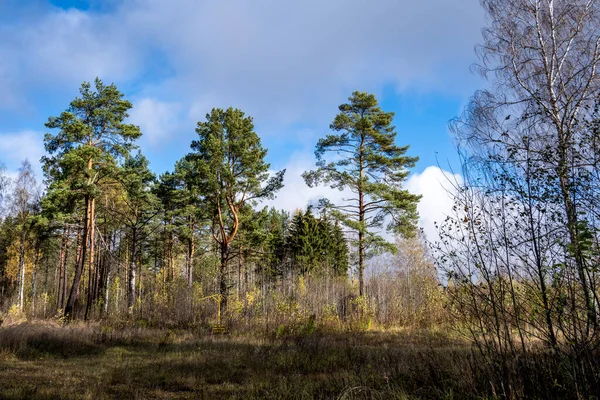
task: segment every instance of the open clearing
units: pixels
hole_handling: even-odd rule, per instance
[[[343,399],[374,398],[453,398],[453,393],[469,393],[473,383],[465,380],[464,368],[468,366],[471,353],[465,345],[451,342],[439,335],[420,335],[413,332],[319,333],[298,337],[254,337],[230,335],[216,337],[182,331],[156,330],[137,328],[109,328],[96,325],[77,325],[65,327],[49,323],[27,323],[0,328],[0,398],[16,399],[86,398],[91,399],[114,398],[158,399],[185,398],[278,398],[303,399],[320,398]]]

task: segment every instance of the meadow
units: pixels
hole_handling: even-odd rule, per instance
[[[275,332],[233,332],[223,335],[212,335],[207,326],[196,329],[158,329],[127,324],[110,326],[95,322],[63,325],[58,321],[32,321],[5,325],[0,328],[0,399],[104,399],[115,398],[148,399],[485,399],[502,398],[499,387],[493,386],[502,378],[494,376],[495,370],[469,342],[451,334],[449,330],[427,329],[399,329],[360,331],[325,331],[320,329],[296,334],[279,334]],[[527,398],[571,398],[574,394],[555,380],[555,385],[548,384],[550,379],[560,378],[560,368],[549,354],[529,352],[528,365],[518,362],[512,365],[511,372],[520,375],[520,395]]]
[[[227,398],[345,399],[480,398],[477,394],[487,384],[466,377],[465,368],[478,368],[468,345],[459,339],[452,340],[442,333],[395,330],[384,332],[315,332],[311,334],[278,337],[274,334],[252,335],[237,333],[213,336],[207,331],[155,329],[130,326],[112,327],[79,323],[63,326],[57,322],[40,321],[7,325],[0,329],[0,399],[49,399],[58,398],[91,399],[118,398],[151,399],[199,398],[204,399]]]

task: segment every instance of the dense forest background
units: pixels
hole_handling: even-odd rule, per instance
[[[316,354],[303,338],[318,334],[403,331],[431,352],[397,354],[357,355],[348,350],[345,360],[363,386],[378,386],[378,393],[399,394],[389,381],[407,379],[401,389],[431,398],[555,398],[596,398],[600,390],[600,287],[600,72],[600,6],[593,0],[481,0],[488,19],[474,70],[489,79],[489,87],[474,94],[462,115],[449,122],[462,162],[461,179],[448,178],[455,204],[451,214],[438,223],[439,240],[427,240],[417,227],[419,198],[403,187],[418,158],[395,132],[393,112],[382,110],[374,95],[358,91],[351,94],[332,119],[329,133],[315,144],[316,167],[302,174],[307,186],[324,185],[350,193],[341,203],[325,199],[294,212],[259,207],[260,201],[277,196],[286,171],[272,171],[251,117],[237,108],[213,109],[196,125],[197,138],[171,171],[157,177],[135,143],[144,132],[127,120],[132,105],[113,83],[83,83],[79,94],[59,116],[49,117],[46,128],[43,184],[37,181],[29,162],[24,161],[15,179],[0,174],[2,216],[0,222],[0,314],[8,325],[36,319],[54,319],[69,326],[79,320],[120,328],[178,329],[217,334],[224,332],[296,339],[296,345]],[[403,358],[423,367],[417,372],[397,367]],[[330,369],[307,360],[301,367],[329,373]],[[370,363],[380,363],[382,376],[373,371]]]

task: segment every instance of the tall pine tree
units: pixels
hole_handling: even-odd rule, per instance
[[[230,257],[230,246],[240,229],[240,212],[244,206],[251,204],[260,199],[272,198],[281,187],[285,170],[281,171],[269,177],[269,165],[264,159],[267,153],[254,129],[252,118],[246,115],[240,110],[232,108],[225,110],[216,108],[206,115],[206,122],[199,122],[196,131],[200,137],[191,143],[192,152],[186,157],[195,172],[195,183],[197,192],[212,219],[212,235],[219,248],[220,258],[219,284],[221,299],[220,307],[223,314],[226,310],[228,290],[227,274]]]
[[[409,146],[396,146],[396,128],[391,124],[395,113],[382,111],[374,95],[360,92],[354,92],[347,103],[339,106],[340,112],[329,127],[337,134],[330,134],[318,141],[315,152],[317,169],[302,174],[310,188],[323,182],[338,190],[349,189],[355,196],[337,204],[324,201],[332,210],[332,214],[346,226],[357,233],[359,288],[360,295],[364,295],[364,271],[365,259],[369,250],[390,249],[394,247],[378,234],[388,220],[387,229],[407,235],[412,235],[418,218],[417,206],[420,196],[414,195],[401,187],[418,158],[405,156]]]
[[[71,102],[69,108],[57,117],[50,117],[46,124],[47,128],[60,130],[55,136],[47,132],[44,139],[46,151],[51,155],[42,158],[45,173],[51,192],[56,187],[67,187],[78,194],[84,201],[84,212],[82,232],[81,250],[73,281],[64,312],[65,316],[72,316],[75,303],[79,296],[80,282],[85,266],[88,265],[90,277],[94,274],[95,220],[95,200],[98,195],[98,185],[101,180],[117,174],[117,162],[130,152],[133,147],[133,141],[142,135],[138,126],[124,123],[133,104],[123,99],[123,95],[114,84],[106,85],[96,77],[93,89],[90,83],[83,83],[80,89],[80,95]]]

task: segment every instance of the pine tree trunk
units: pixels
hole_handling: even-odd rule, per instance
[[[192,287],[193,279],[193,270],[195,250],[195,244],[193,234],[194,225],[192,222],[191,227],[191,235],[188,242],[188,255],[187,278],[187,284],[189,289],[193,288]]]
[[[173,218],[171,217],[169,221],[169,230],[168,251],[168,255],[169,259],[168,260],[169,276],[171,281],[173,280],[175,276],[174,265],[174,260],[173,249],[174,245],[173,241],[174,241],[172,228],[173,222]]]
[[[364,194],[362,185],[363,179],[363,151],[364,135],[360,146],[359,165],[359,181],[358,185],[359,205],[359,235],[358,233],[359,241],[359,263],[358,267],[359,279],[359,296],[364,296],[364,271],[365,255],[364,232],[365,215]]]
[[[104,297],[104,314],[108,316],[109,300],[110,278],[111,278],[110,273],[109,271],[106,275],[106,281],[104,291],[105,296]]]
[[[244,292],[247,292],[249,289],[249,274],[248,269],[245,265],[244,268]],[[243,253],[241,253],[240,256],[241,258]]]
[[[40,251],[39,247],[41,247],[38,240],[35,247],[35,259],[34,263],[32,267],[31,292],[31,305],[32,317],[35,317],[35,307],[36,287],[36,279],[38,266],[40,255]]]
[[[89,238],[90,213],[91,209],[91,201],[90,197],[86,195],[85,198],[86,209],[81,240],[81,249],[79,253],[79,259],[76,265],[75,275],[74,276],[73,281],[65,309],[64,316],[71,319],[73,316],[74,306],[79,296],[79,288],[82,275],[86,261],[87,246]]]
[[[360,229],[358,234],[359,248],[359,263],[358,267],[359,279],[359,295],[362,296],[364,295],[364,278],[365,256],[364,228],[365,219],[364,206],[364,194],[359,190],[359,223]]]
[[[237,272],[237,293],[238,301],[241,297],[241,280],[242,260],[242,247],[240,244],[239,251],[238,259]]]
[[[220,286],[219,284],[221,299],[220,304],[220,308],[221,316],[224,316],[227,308],[227,304],[228,300],[227,295],[227,261],[229,250],[229,246],[226,241],[221,244],[221,254],[220,277]]]
[[[104,236],[107,240],[106,247],[107,245],[106,251],[102,252],[102,257],[98,256],[98,260],[95,289],[94,298],[97,301],[102,298],[106,282],[106,277],[109,263],[108,259],[109,253],[110,240],[110,236],[107,236],[106,232],[104,232]]]
[[[135,291],[136,302],[139,306],[139,318],[143,318],[143,304],[142,300],[143,288],[143,278],[142,263],[140,258],[139,251],[138,251],[136,263],[137,268],[136,281],[137,287]],[[141,243],[138,248],[142,246]]]
[[[59,258],[58,273],[58,282],[57,305],[57,309],[61,310],[64,306],[64,282],[65,269],[66,259],[66,252],[68,233],[68,228],[67,224],[64,224],[61,246]]]
[[[67,231],[67,235],[65,245],[65,249],[64,258],[62,266],[62,281],[61,304],[60,309],[63,310],[66,305],[67,297],[67,279],[68,281],[67,270],[69,257],[70,247],[69,239],[70,231],[70,227]],[[80,230],[78,229],[75,243],[77,247],[79,242],[80,236]]]
[[[88,273],[88,293],[85,313],[84,320],[88,320],[91,309],[93,305],[94,300],[95,284],[96,280],[95,276],[96,272],[94,263],[95,259],[95,200],[96,199],[92,198],[90,208],[89,231],[90,241]]]

